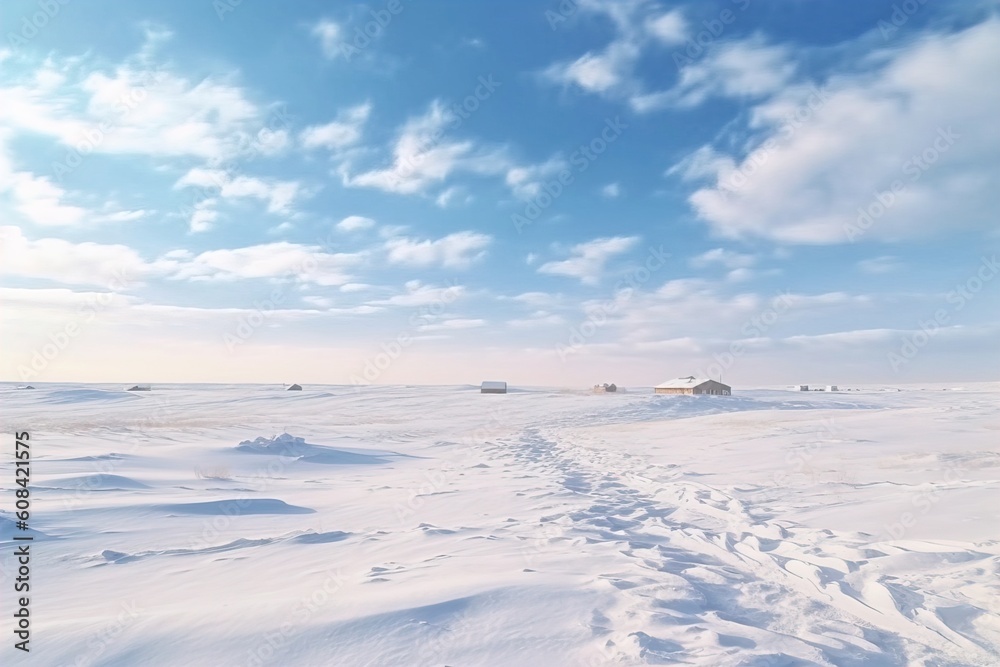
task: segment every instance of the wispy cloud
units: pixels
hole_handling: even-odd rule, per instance
[[[638,241],[638,237],[612,237],[608,238],[600,238],[571,247],[569,259],[548,262],[539,267],[538,272],[553,275],[570,277],[578,279],[585,284],[596,284],[603,274],[607,262],[612,258],[633,248]]]

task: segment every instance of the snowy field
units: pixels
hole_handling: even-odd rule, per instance
[[[475,387],[307,387],[299,393],[266,386],[161,386],[139,394],[104,385],[40,385],[32,392],[1,386],[6,444],[0,472],[0,566],[3,636],[0,665],[63,665],[570,666],[670,664],[721,666],[1000,665],[1000,383],[823,393],[768,390],[736,391],[733,396],[653,396],[647,388],[605,395],[547,389],[482,396]],[[14,431],[31,432],[31,656],[13,649],[14,534]]]

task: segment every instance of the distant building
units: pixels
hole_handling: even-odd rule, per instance
[[[138,384],[130,387],[126,388],[126,391],[151,391],[151,385],[142,385]]]
[[[829,385],[826,387],[826,391],[831,392],[835,392],[839,391],[837,386],[835,385]]]
[[[693,376],[689,376],[668,381],[656,386],[653,393],[660,394],[701,394],[724,395],[731,395],[731,387],[720,382],[705,378],[697,378]]]
[[[809,385],[799,385],[799,388],[798,386],[799,391],[809,391]]]
[[[300,391],[302,390],[302,386],[298,384],[292,384],[286,387],[286,391]]]
[[[617,392],[617,386],[613,383],[611,384],[605,383],[602,385],[594,385],[593,389],[594,393],[613,393]]]
[[[500,381],[484,381],[481,386],[481,393],[488,394],[507,394],[507,383]]]

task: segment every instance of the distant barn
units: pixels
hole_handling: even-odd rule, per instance
[[[696,394],[731,395],[731,387],[716,381],[705,378],[697,378],[693,376],[679,378],[657,385],[654,389],[654,393],[659,394]]]
[[[481,393],[487,394],[507,394],[507,383],[500,381],[484,381],[481,386]]]
[[[127,388],[126,391],[151,391],[151,385],[144,385],[138,384]]]
[[[298,384],[292,384],[286,387],[286,391],[300,391],[302,390],[302,386]]]

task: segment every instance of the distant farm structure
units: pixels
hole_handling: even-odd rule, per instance
[[[507,383],[502,381],[484,381],[481,386],[481,393],[486,394],[507,394]]]
[[[668,381],[654,387],[654,393],[658,394],[691,395],[696,394],[731,395],[731,387],[720,382],[706,378],[697,378],[693,375]]]
[[[594,393],[613,393],[617,392],[617,386],[613,383],[609,384],[605,383],[602,385],[594,385],[593,390]]]

